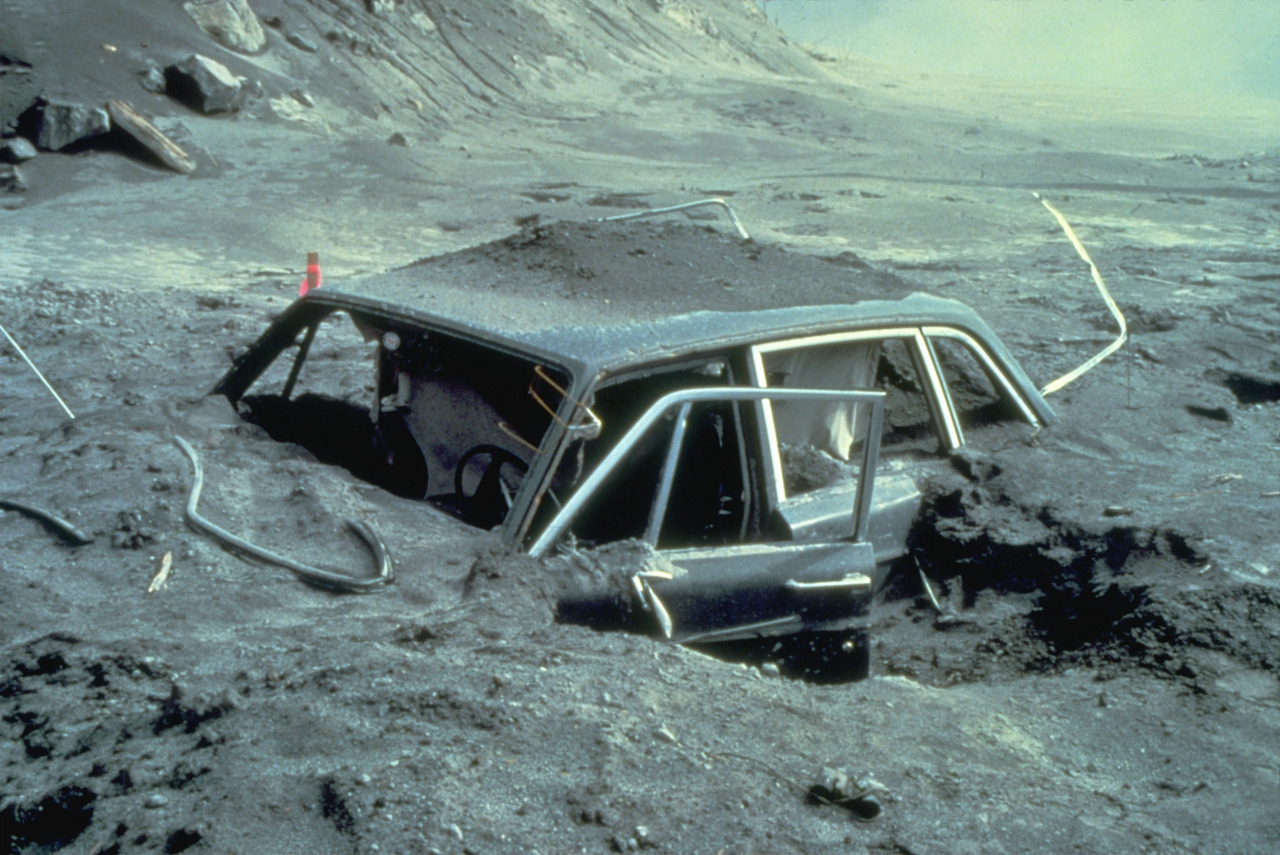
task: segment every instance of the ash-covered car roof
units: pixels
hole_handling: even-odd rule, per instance
[[[680,353],[842,329],[894,325],[944,324],[968,331],[1008,363],[1017,364],[974,310],[957,301],[916,292],[918,286],[894,274],[875,270],[850,251],[826,258],[742,240],[717,228],[679,223],[634,221],[630,222],[558,222],[527,229],[509,237],[327,288],[321,293],[332,299],[353,299],[367,307],[475,333],[518,350],[531,349],[558,356],[565,366],[591,371],[612,369]],[[503,305],[517,308],[498,311],[487,295],[501,292]]]

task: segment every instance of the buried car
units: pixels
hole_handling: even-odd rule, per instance
[[[918,293],[901,298],[731,311],[680,312],[625,324],[585,326],[550,319],[516,331],[503,331],[384,299],[374,285],[361,292],[312,291],[288,306],[213,389],[278,440],[297,442],[364,479],[468,525],[497,531],[506,548],[539,557],[589,555],[606,544],[639,542],[650,559],[627,569],[624,588],[566,593],[559,604],[562,619],[643,626],[668,640],[734,649],[763,645],[777,657],[776,642],[798,643],[800,660],[821,649],[826,672],[863,668],[866,609],[894,563],[903,556],[922,498],[921,480],[966,442],[965,431],[1004,420],[1043,426],[1054,414],[1014,358],[972,309],[956,301]],[[401,282],[422,273],[408,267],[390,275]]]

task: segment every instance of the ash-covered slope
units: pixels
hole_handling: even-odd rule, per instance
[[[182,112],[163,92],[141,86],[149,69],[161,69],[193,53],[206,54],[246,81],[245,109],[293,118],[312,109],[330,120],[397,116],[435,131],[457,119],[501,111],[554,118],[573,117],[574,92],[583,86],[615,86],[631,72],[695,76],[746,68],[789,75],[812,69],[809,58],[792,48],[750,0],[614,2],[603,0],[477,0],[458,5],[426,0],[199,0],[183,4],[169,0],[66,0],[53,7],[30,0],[5,0],[0,39],[0,133],[12,135],[22,114],[39,98],[100,106],[110,98],[124,99],[153,116]],[[228,34],[229,25],[214,23],[207,33],[196,20],[237,20],[251,36]]]

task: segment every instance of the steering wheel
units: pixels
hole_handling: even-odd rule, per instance
[[[488,528],[501,522],[510,506],[502,488],[501,472],[504,466],[509,465],[523,474],[528,471],[528,464],[514,453],[502,447],[490,444],[481,444],[470,449],[459,458],[455,471],[454,483],[456,495],[464,501],[464,519],[471,524]],[[474,457],[488,455],[493,459],[485,469],[473,494],[468,497],[464,491],[463,476],[468,465]]]

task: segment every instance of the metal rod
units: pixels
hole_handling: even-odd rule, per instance
[[[932,606],[939,615],[945,614],[944,610],[936,596],[928,579],[923,569],[917,559],[916,565],[923,588]]]
[[[76,417],[65,402],[10,334],[0,324],[0,331],[40,380],[57,401],[70,418],[74,420]]]
[[[293,363],[281,395],[282,400],[287,401],[291,398],[292,393],[298,379],[303,364],[307,358],[317,333],[319,321],[309,326]]]
[[[723,198],[711,198],[707,199],[671,206],[618,215],[602,218],[597,221],[620,221],[643,218],[695,208],[713,205],[722,207],[728,214],[740,236],[745,240],[751,239],[732,207]]]
[[[203,468],[193,447],[181,436],[174,436],[174,440],[191,462],[193,469],[193,483],[185,509],[186,520],[194,528],[245,554],[252,556],[264,562],[289,570],[305,582],[332,590],[357,593],[373,591],[394,580],[393,566],[388,551],[372,526],[362,521],[346,520],[347,527],[363,540],[373,553],[378,569],[378,576],[360,579],[302,564],[264,549],[227,531],[199,515],[197,508],[203,485]]]
[[[41,508],[8,498],[0,498],[0,509],[19,513],[42,522],[52,532],[70,544],[76,546],[86,545],[93,542],[93,539],[69,522]]]
[[[692,403],[686,401],[679,411],[662,470],[660,486],[643,539],[646,542],[656,545],[659,532],[664,520],[674,480],[678,460],[683,444]]]
[[[1106,286],[1097,267],[1065,218],[1046,200],[1037,193],[1033,193],[1055,218],[1082,260],[1089,266],[1091,275],[1107,306],[1119,327],[1119,336],[1103,350],[1072,371],[1051,382],[1041,390],[1041,395],[1046,396],[1062,388],[1081,376],[1117,350],[1127,341],[1128,333],[1126,321]]]

